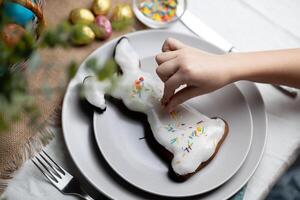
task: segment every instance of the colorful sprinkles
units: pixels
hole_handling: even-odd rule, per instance
[[[167,22],[173,20],[176,15],[177,0],[145,0],[141,2],[139,6],[140,11],[147,17],[155,21],[163,22]]]
[[[179,111],[174,111],[170,112],[170,117],[176,122],[168,124],[164,126],[164,130],[165,128],[169,134],[173,134],[174,132],[181,131],[186,131],[186,128],[192,129],[190,133],[190,134],[181,133],[180,135],[177,134],[169,140],[170,144],[174,144],[178,143],[179,145],[179,140],[184,142],[182,147],[181,147],[183,152],[182,157],[183,157],[187,154],[185,153],[190,153],[192,150],[192,146],[194,142],[195,139],[200,137],[200,135],[207,136],[204,131],[204,127],[201,125],[202,121],[200,121],[194,124],[195,125],[186,126],[186,124],[181,122],[179,124],[179,116],[180,118]],[[216,141],[213,141],[214,145],[216,146]]]
[[[139,77],[139,79],[135,80],[134,83],[132,92],[131,96],[133,96],[133,97],[137,94],[141,99],[142,95],[142,90],[144,87],[144,77]]]
[[[189,153],[192,149],[193,141],[195,138],[200,136],[200,134],[207,136],[204,132],[204,127],[199,124],[201,123],[195,123],[197,124],[193,127],[189,127],[194,129],[191,133],[191,134],[187,136],[186,140],[187,144],[185,147],[182,147],[182,150],[185,152]],[[164,127],[168,132],[168,133],[172,133],[177,131],[181,129],[175,129],[174,126],[175,125],[169,124]],[[185,134],[182,133],[180,137],[175,137],[170,140],[170,144],[174,144],[179,141],[180,138],[182,138],[181,139],[185,138]],[[169,114],[174,117],[178,115],[177,114],[173,112]],[[185,124],[180,124],[181,126],[185,126]]]
[[[180,124],[178,117],[178,113],[180,112],[175,110],[171,112],[170,113],[171,118],[175,121],[177,127],[181,126],[180,125]]]
[[[171,139],[170,142],[172,144],[174,144],[176,141],[177,143],[178,137],[175,138]]]
[[[167,124],[169,125],[165,126],[165,129],[169,132],[175,132],[176,131],[173,126],[172,124]]]

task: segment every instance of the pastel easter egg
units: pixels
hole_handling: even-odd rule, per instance
[[[125,4],[123,3],[124,4],[119,4],[114,8],[113,13],[111,17],[112,26],[114,30],[121,30],[125,28],[133,23],[133,19],[134,17],[133,12],[129,4]]]
[[[112,32],[112,27],[110,21],[104,16],[103,16],[100,15],[95,18],[95,23],[91,26],[96,36],[96,38],[103,40],[107,39],[111,36]]]
[[[83,8],[76,8],[71,11],[69,17],[70,21],[74,24],[82,24],[86,25],[90,24],[94,22],[95,18],[93,14],[90,10]]]
[[[93,11],[95,15],[104,15],[108,14],[109,10],[111,6],[111,1],[109,0],[94,0],[92,6],[92,11]]]
[[[75,45],[86,45],[92,42],[95,38],[95,34],[89,26],[81,24],[77,24],[72,27],[71,38],[71,42]]]

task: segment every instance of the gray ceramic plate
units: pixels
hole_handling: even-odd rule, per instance
[[[91,184],[100,191],[107,196],[114,199],[120,199],[124,200],[129,199],[157,199],[158,196],[148,193],[142,191],[133,187],[118,176],[112,170],[107,164],[95,145],[94,135],[92,130],[91,115],[79,100],[78,86],[82,83],[84,77],[90,73],[85,71],[83,63],[76,75],[69,85],[64,99],[62,115],[62,123],[66,145],[77,167]],[[235,175],[227,182],[218,188],[210,192],[187,199],[226,199],[238,191],[249,179],[257,167],[262,155],[266,140],[266,117],[263,102],[258,90],[252,83],[243,82],[236,84],[239,89],[244,96],[250,108],[253,125],[253,135],[251,147],[247,157],[244,163]],[[143,31],[134,33],[128,35],[132,40],[138,42],[140,46],[144,47],[143,52],[144,57],[148,57],[152,56],[159,51],[163,40],[170,36],[177,38],[193,46],[217,53],[223,53],[213,46],[195,37],[184,34],[165,31]],[[113,40],[91,54],[88,58],[99,56],[100,51],[103,61],[112,55],[112,49],[117,40]],[[153,44],[154,49],[145,48],[148,40]]]
[[[185,182],[179,183],[170,179],[168,175],[169,165],[165,162],[155,153],[155,149],[149,140],[139,139],[152,133],[147,123],[146,119],[142,120],[144,116],[129,111],[125,108],[119,105],[121,102],[113,102],[108,104],[105,112],[101,114],[97,112],[94,113],[94,129],[96,141],[103,156],[112,168],[124,179],[135,186],[145,191],[164,196],[173,197],[184,197],[197,195],[211,190],[219,186],[225,182],[235,174],[245,160],[251,144],[252,136],[252,121],[250,111],[247,103],[240,91],[234,84],[232,84],[213,93],[192,99],[185,103],[206,115],[212,117],[218,116],[226,120],[229,125],[229,134],[214,159],[204,168]],[[149,57],[141,60],[142,69],[151,73],[160,81],[155,72],[156,65],[154,57]],[[149,43],[146,48],[153,48]],[[136,49],[138,53],[141,49]]]

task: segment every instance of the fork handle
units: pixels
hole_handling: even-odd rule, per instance
[[[88,200],[95,200],[87,194],[84,195],[80,195],[83,199]]]
[[[95,200],[90,196],[85,192],[85,191],[81,189],[80,192],[81,193],[77,193],[74,195],[81,197],[82,199],[89,200]]]

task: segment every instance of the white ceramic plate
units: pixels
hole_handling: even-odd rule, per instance
[[[64,137],[68,150],[76,165],[81,172],[91,184],[109,198],[126,200],[141,199],[156,199],[159,197],[142,191],[133,187],[117,175],[107,164],[99,151],[95,147],[94,135],[91,126],[93,110],[80,103],[78,87],[82,82],[84,77],[88,74],[83,67],[83,64],[74,78],[70,83],[64,98],[62,116],[62,122]],[[254,84],[246,82],[241,82],[236,85],[245,97],[251,111],[253,126],[253,135],[251,147],[245,162],[235,175],[228,181],[217,189],[203,195],[199,195],[188,199],[227,199],[239,190],[249,179],[257,167],[262,155],[266,140],[266,117],[264,109],[264,105],[260,94]],[[223,53],[213,46],[195,37],[184,34],[158,30],[160,31],[147,31],[137,32],[127,35],[130,37],[134,37],[136,42],[141,42],[141,46],[144,42],[151,41],[157,49],[151,49],[145,48],[143,52],[144,57],[148,57],[159,51],[159,47],[162,43],[164,39],[171,36],[179,39],[195,47],[218,53]],[[116,38],[112,43],[108,43],[102,47],[106,53],[101,55],[104,61],[112,52],[112,48],[117,40]],[[89,58],[98,55],[96,50]]]
[[[130,111],[123,106],[113,104],[108,102],[105,113],[94,112],[94,129],[96,141],[103,156],[112,168],[123,178],[135,186],[145,191],[164,196],[173,197],[184,197],[197,195],[211,190],[221,185],[234,175],[240,167],[244,161],[250,148],[252,136],[252,121],[250,111],[247,103],[237,87],[233,84],[213,93],[192,99],[185,104],[187,104],[204,114],[211,117],[220,117],[226,120],[229,125],[229,133],[215,158],[204,168],[185,182],[179,183],[172,180],[168,177],[169,164],[163,161],[151,146],[151,142],[139,139],[146,135],[152,134],[150,129],[144,116]],[[149,57],[141,60],[142,69],[151,73],[160,82],[155,72],[156,65],[154,57]],[[147,44],[147,48],[153,48],[153,46]],[[141,49],[136,49],[137,52],[141,52]]]

